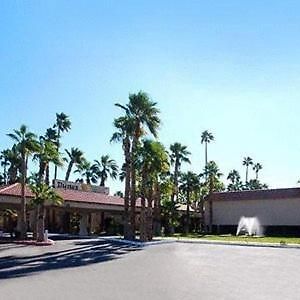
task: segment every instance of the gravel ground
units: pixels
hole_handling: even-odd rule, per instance
[[[300,291],[299,271],[300,267],[300,249],[284,249],[215,245],[210,245],[173,243],[150,246],[142,249],[98,239],[58,240],[55,246],[45,247],[24,246],[12,244],[0,245],[0,291],[1,299],[9,300],[28,299],[59,299],[115,299],[145,300],[152,299],[248,299],[299,299]]]

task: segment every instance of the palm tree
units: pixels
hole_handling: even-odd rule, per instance
[[[253,161],[251,157],[250,159],[249,155],[248,157],[244,157],[243,164],[244,165],[246,166],[246,176],[245,181],[247,184],[248,180],[248,169],[250,165],[253,165]]]
[[[96,171],[94,165],[93,165],[89,162],[87,160],[83,159],[81,163],[77,165],[77,168],[74,173],[78,173],[86,180],[86,184],[88,184],[90,185],[91,183],[96,184],[98,179]]]
[[[207,147],[208,143],[211,143],[209,142],[214,141],[214,137],[212,133],[211,133],[206,130],[202,132],[201,139],[201,144],[205,143],[205,166],[207,166],[208,162]]]
[[[49,178],[47,172],[48,167],[49,169],[49,163],[53,163],[56,166],[62,166],[62,161],[60,155],[56,146],[54,142],[47,140],[44,139],[44,137],[41,137],[39,143],[39,150],[34,156],[34,160],[37,160],[39,163],[39,170],[38,174],[39,182],[44,182],[49,185]]]
[[[253,165],[253,169],[255,172],[256,176],[256,180],[258,180],[258,172],[264,167],[259,163],[257,163]]]
[[[53,128],[48,128],[45,133],[45,134],[42,138],[47,141],[52,142],[57,145],[57,138],[58,140],[57,131]],[[49,163],[46,168],[46,176],[45,174],[46,179],[45,179],[48,183],[50,180],[50,168]],[[56,150],[59,152],[59,149]]]
[[[37,241],[39,242],[43,242],[44,240],[45,218],[45,203],[56,205],[61,205],[63,201],[62,197],[58,195],[54,189],[50,187],[46,184],[41,182],[37,182],[34,184],[30,184],[30,188],[34,195],[34,197],[31,202],[37,209],[37,220],[36,222],[37,226],[36,230],[37,234]]]
[[[208,186],[209,194],[208,200],[209,208],[209,231],[212,232],[213,212],[213,205],[211,196],[213,192],[222,190],[224,189],[224,185],[220,182],[220,177],[223,175],[220,171],[217,165],[214,161],[210,161],[204,169],[204,172],[199,176],[205,176],[206,180],[206,185]]]
[[[181,184],[180,185],[180,189],[185,196],[186,198],[186,214],[185,229],[185,233],[189,233],[190,227],[190,212],[191,198],[191,194],[200,190],[200,184],[199,177],[198,175],[194,173],[189,171],[189,172],[181,174],[180,180]]]
[[[28,131],[28,129],[25,125],[21,125],[20,130],[14,130],[14,132],[7,135],[16,142],[16,149],[20,154],[21,166],[20,170],[21,176],[21,208],[20,221],[21,227],[20,238],[22,239],[26,238],[27,225],[26,220],[26,201],[25,188],[27,177],[28,160],[31,155],[39,150],[39,144],[34,133]]]
[[[3,150],[0,154],[1,165],[3,168],[3,180],[4,184],[7,184],[8,180],[7,168],[8,168],[10,164],[9,159],[10,152],[11,150],[9,149],[5,149],[7,150]]]
[[[124,238],[130,240],[128,239],[133,239],[133,232],[132,227],[130,221],[129,213],[130,201],[131,179],[131,150],[132,138],[134,131],[134,123],[132,118],[127,116],[123,117],[120,117],[114,120],[114,126],[117,130],[113,135],[110,142],[122,142],[122,146],[125,158],[125,162],[122,167],[120,175],[120,180],[125,179],[124,205]]]
[[[148,95],[144,92],[141,91],[137,94],[129,94],[129,103],[125,105],[117,104],[116,105],[124,110],[127,118],[131,120],[130,123],[134,124],[132,139],[130,162],[131,189],[130,192],[131,216],[131,225],[133,229],[133,233],[135,234],[136,202],[137,195],[136,190],[136,172],[135,163],[137,159],[137,151],[140,140],[143,135],[145,135],[147,130],[155,137],[157,137],[158,128],[160,124],[159,111],[156,106],[156,103],[151,101]]]
[[[138,157],[137,166],[140,171],[139,177],[141,178],[140,189],[141,206],[140,231],[140,237],[142,241],[148,241],[152,239],[153,233],[153,223],[152,204],[154,200],[155,209],[158,209],[159,204],[160,200],[159,189],[159,177],[169,171],[169,164],[168,155],[163,145],[157,141],[147,140],[143,140],[142,146],[138,149]],[[145,203],[146,199],[148,204],[146,209]]]
[[[239,172],[237,170],[233,170],[231,171],[230,171],[227,177],[227,180],[230,180],[231,182],[228,186],[228,191],[238,191],[242,189],[242,183],[240,179],[241,178]]]
[[[71,126],[71,122],[68,116],[62,112],[63,113],[56,113],[56,122],[54,126],[55,129],[56,127],[56,138],[57,136],[56,142],[58,150],[59,152],[60,144],[61,133],[70,131]],[[57,166],[55,166],[54,179],[55,181],[57,178]]]
[[[6,177],[6,183],[12,184],[18,181],[18,173],[21,168],[21,163],[20,154],[17,149],[16,145],[13,145],[13,147],[4,151],[3,152],[3,159],[8,161],[9,165],[8,166]]]
[[[69,158],[68,165],[68,166],[65,177],[65,181],[68,181],[74,164],[77,166],[84,162],[84,153],[80,150],[77,148],[72,147],[70,151],[69,152],[66,148],[65,150]],[[68,159],[66,158],[65,160],[67,161]]]
[[[108,154],[103,156],[101,156],[100,161],[96,160],[95,161],[94,168],[98,177],[100,178],[100,186],[105,186],[105,183],[109,175],[112,179],[116,179],[118,175],[118,167],[115,160],[111,159]]]
[[[178,179],[181,166],[181,164],[185,162],[190,164],[190,161],[188,157],[191,153],[187,150],[187,146],[185,146],[179,143],[175,143],[170,146],[170,150],[171,152],[170,154],[171,164],[174,165],[174,173],[173,178],[174,176],[174,190],[171,197],[171,201],[175,202],[175,195],[177,199],[178,197]]]

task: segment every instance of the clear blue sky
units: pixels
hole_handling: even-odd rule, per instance
[[[186,144],[192,153],[192,166],[186,167],[200,173],[204,163],[204,148],[200,143],[201,132],[208,128],[215,136],[216,140],[209,148],[209,159],[215,159],[224,175],[232,168],[238,169],[244,178],[244,170],[241,164],[243,157],[248,155],[265,166],[261,173],[261,179],[272,187],[294,187],[300,176],[300,35],[299,1],[126,1],[0,1],[1,16],[0,21],[0,149],[11,146],[10,139],[4,135],[24,123],[39,135],[54,122],[55,113],[63,111],[72,117],[72,131],[63,137],[63,147],[79,146],[85,153],[87,158],[93,160],[109,152],[121,165],[122,153],[120,145],[110,145],[109,140],[113,131],[112,121],[120,112],[113,104],[117,102],[127,103],[128,92],[147,91],[158,104],[163,122],[160,133],[160,140],[166,145],[176,141]],[[122,185],[116,182],[110,184],[113,190],[120,189]]]

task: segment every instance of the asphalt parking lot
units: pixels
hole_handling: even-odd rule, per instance
[[[300,291],[299,271],[300,267],[300,250],[233,246],[172,243],[150,246],[142,249],[98,239],[58,240],[55,246],[45,247],[24,246],[12,244],[0,244],[0,291],[1,299],[44,299],[128,299],[132,300],[139,299],[250,299],[299,299]]]

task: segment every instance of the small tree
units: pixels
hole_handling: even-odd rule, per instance
[[[46,203],[56,205],[61,205],[63,201],[63,198],[59,195],[56,192],[53,188],[44,183],[39,183],[37,180],[34,184],[30,184],[30,188],[33,194],[34,194],[34,198],[31,200],[31,204],[35,207],[37,208],[37,220],[36,222],[37,226],[36,230],[37,234],[37,242],[42,242],[44,241],[45,219],[45,205]]]
[[[213,205],[212,198],[211,196],[213,192],[216,192],[223,191],[225,188],[224,184],[220,181],[220,177],[223,175],[219,170],[218,166],[217,165],[214,161],[210,161],[204,169],[204,172],[199,176],[206,178],[205,185],[206,183],[209,192],[208,201],[209,224],[209,231],[212,232],[213,212]]]
[[[179,187],[184,196],[185,200],[186,208],[186,216],[185,220],[184,229],[185,233],[189,233],[190,229],[190,209],[192,197],[192,194],[195,193],[196,195],[199,194],[200,189],[200,185],[199,176],[193,172],[189,171],[189,172],[181,174],[180,183],[181,181],[180,187]]]

